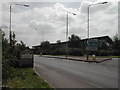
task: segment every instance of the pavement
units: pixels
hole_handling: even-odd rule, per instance
[[[99,63],[91,63],[80,61],[62,59],[52,58],[41,57],[36,55],[34,55],[34,70],[46,81],[54,87],[57,88],[118,88],[118,58],[114,58],[111,60],[106,61]]]
[[[70,56],[69,56],[66,58],[66,56],[55,56],[47,55],[43,55],[43,57],[52,58],[63,59],[67,59],[72,60],[79,61],[90,62],[94,62],[98,63],[108,60],[112,60],[112,58],[102,58],[104,57],[95,58],[89,57],[89,59],[88,61],[86,57],[76,57],[72,56],[74,57]]]

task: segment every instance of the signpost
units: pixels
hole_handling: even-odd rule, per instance
[[[96,39],[90,39],[88,40],[87,41],[87,45],[86,50],[89,51],[97,51],[98,49],[98,40]]]
[[[21,54],[21,57],[19,61],[20,67],[33,67],[33,54]]]

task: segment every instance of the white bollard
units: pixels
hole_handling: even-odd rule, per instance
[[[94,55],[92,55],[92,60],[96,60],[96,56]]]

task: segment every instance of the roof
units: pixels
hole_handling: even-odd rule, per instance
[[[93,39],[104,40],[108,42],[109,43],[113,43],[112,39],[108,36],[103,36],[101,37],[95,37],[89,38],[89,39]],[[88,40],[88,37],[87,39],[82,39],[82,41],[84,41]]]

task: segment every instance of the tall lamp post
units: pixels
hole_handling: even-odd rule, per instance
[[[43,41],[43,31],[41,29],[41,39],[40,37],[41,40],[41,44]],[[34,29],[37,30],[38,32],[38,29]]]
[[[44,40],[43,37],[44,35],[43,30],[41,30],[41,39],[42,37],[41,44]],[[40,49],[42,49],[40,53],[41,57],[42,56],[43,48]],[[34,29],[37,30],[39,29]]]
[[[102,2],[100,3],[92,4],[88,5],[88,31],[87,35],[88,39],[87,41],[89,41],[89,16],[90,6],[101,4],[106,4],[108,2]],[[87,51],[87,60],[89,60],[89,55]],[[89,45],[87,45],[88,47],[89,50]]]
[[[75,13],[67,12],[66,19],[66,59],[67,57],[68,52],[67,54],[68,51],[68,43],[67,45],[68,37],[68,14],[77,15]]]
[[[29,7],[29,5],[23,4],[10,4],[10,21],[9,32],[9,36],[10,42],[10,46],[12,46],[11,40],[12,42],[11,30],[11,19],[12,21],[11,16],[12,5],[17,5],[27,7]]]

